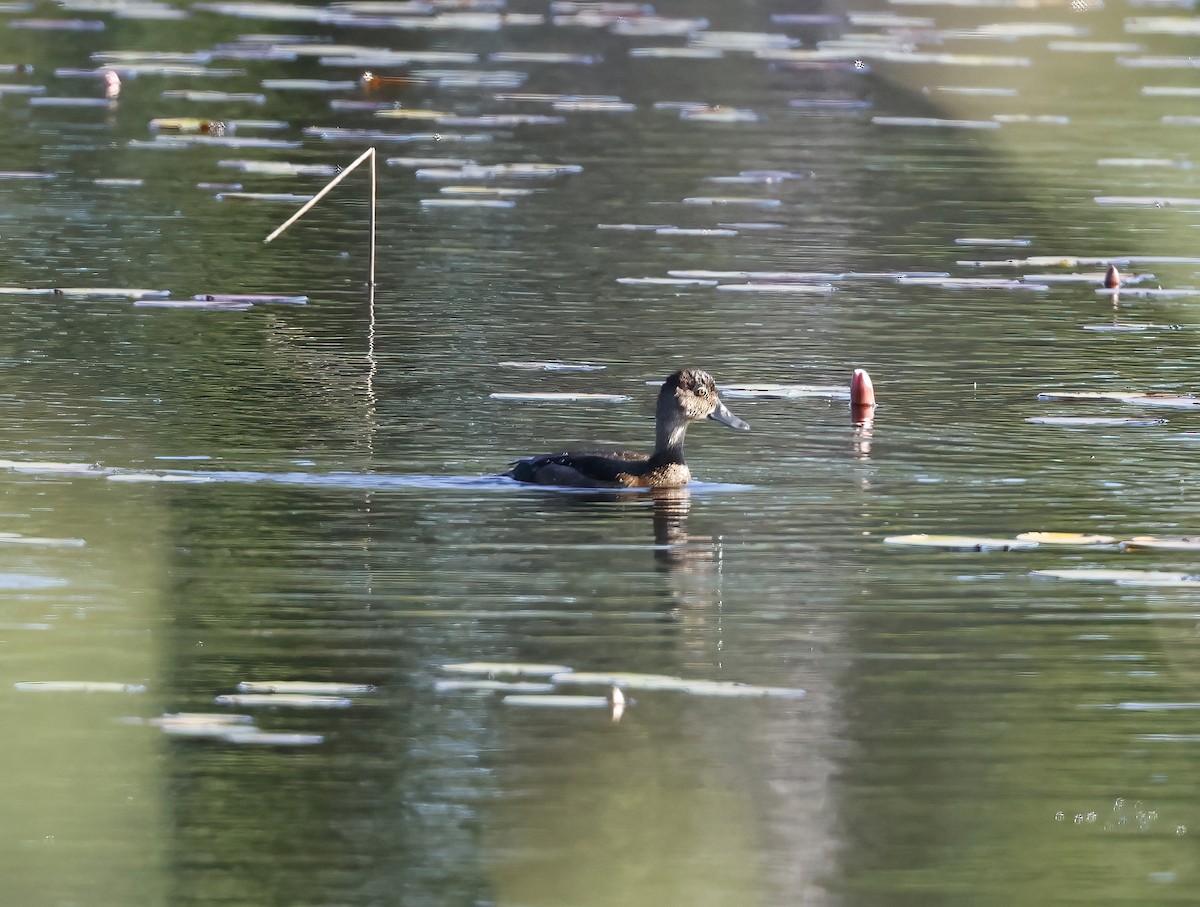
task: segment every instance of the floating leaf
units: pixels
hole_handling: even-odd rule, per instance
[[[924,534],[907,535],[887,537],[883,540],[885,544],[908,546],[931,547],[955,550],[976,551],[999,550],[1028,550],[1038,547],[1038,543],[1029,539],[1015,538],[1000,538],[948,535]]]

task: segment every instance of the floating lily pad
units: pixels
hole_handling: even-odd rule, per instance
[[[455,679],[453,680],[440,680],[435,683],[435,690],[439,692],[485,692],[492,693],[497,692],[519,694],[540,694],[553,692],[556,688],[552,683],[539,683],[524,681],[504,681],[488,679]]]
[[[193,297],[195,302],[210,303],[257,304],[268,303],[302,305],[308,303],[308,296],[303,296],[276,294],[255,294],[217,293],[215,294],[199,294]]]
[[[618,284],[636,286],[640,285],[678,287],[691,287],[702,286],[709,287],[716,286],[718,282],[714,280],[676,278],[642,277],[623,277],[615,279]]]
[[[593,393],[544,392],[512,393],[495,392],[488,395],[493,399],[516,401],[543,402],[567,402],[588,401],[611,402],[626,402],[631,399],[628,395]]]
[[[907,535],[887,537],[883,540],[885,544],[905,546],[930,547],[955,550],[974,551],[1001,550],[1028,550],[1038,547],[1038,543],[1032,540],[1017,538],[1003,538],[926,534]]]
[[[145,692],[145,686],[141,684],[132,684],[113,682],[87,681],[27,681],[14,684],[16,690],[25,692],[106,693],[140,693]]]
[[[759,115],[751,110],[719,106],[714,107],[692,108],[681,110],[679,115],[681,119],[689,121],[719,123],[733,123],[756,122],[760,119]]]
[[[693,196],[683,198],[682,203],[687,205],[704,206],[748,206],[762,208],[778,208],[783,205],[779,199],[733,196]]]
[[[1117,417],[1057,416],[1043,416],[1041,417],[1028,417],[1024,420],[1029,423],[1053,426],[1072,427],[1148,427],[1166,424],[1166,419],[1153,419],[1129,417]]]
[[[1200,398],[1190,394],[1151,393],[1131,394],[1122,398],[1122,402],[1134,405],[1179,408],[1185,409],[1200,407]]]
[[[515,201],[503,199],[438,198],[420,199],[421,208],[470,208],[507,209],[515,207]]]
[[[555,675],[572,673],[569,666],[550,664],[497,662],[470,662],[468,663],[453,663],[441,665],[441,670],[446,673],[457,674],[479,674],[491,677],[510,676],[541,677],[551,677]]]
[[[548,694],[544,695],[530,694],[511,694],[503,697],[501,701],[504,705],[528,707],[563,708],[610,708],[610,703],[607,697],[597,696]]]
[[[1053,532],[1036,531],[1020,533],[1015,537],[1019,540],[1035,542],[1040,545],[1095,546],[1112,545],[1118,541],[1115,537],[1097,534],[1066,532]]]
[[[1046,284],[1029,282],[1019,279],[974,278],[935,277],[908,275],[900,275],[895,279],[898,283],[909,285],[926,285],[952,289],[986,289],[1043,291],[1050,289]]]
[[[235,191],[217,193],[215,197],[217,201],[237,201],[275,203],[298,205],[303,204],[311,200],[313,196],[309,194],[289,193],[270,193]]]
[[[1000,124],[993,120],[975,120],[922,117],[894,116],[873,116],[871,122],[877,125],[894,126],[908,126],[959,129],[994,129],[999,128]]]
[[[574,363],[531,361],[503,361],[497,364],[504,367],[532,370],[559,371],[594,371],[604,369],[608,366],[586,363]]]
[[[814,397],[849,398],[849,389],[844,386],[834,386],[771,384],[756,384],[722,385],[720,389],[721,394],[733,398],[770,398],[781,399]]]
[[[669,675],[617,672],[574,672],[566,675],[556,675],[551,678],[554,683],[561,685],[602,686],[647,691],[661,691],[680,692],[696,695],[757,698],[761,697],[802,698],[806,691],[794,688],[760,686],[730,681],[718,681],[699,679],[690,679]]]
[[[200,310],[245,310],[251,308],[253,303],[245,301],[240,302],[227,300],[147,300],[134,301],[134,307]]]
[[[739,234],[736,230],[716,228],[684,228],[672,226],[658,228],[654,230],[656,235],[675,236],[731,237]]]
[[[1083,568],[1063,568],[1031,571],[1030,576],[1087,581],[1110,582],[1122,585],[1155,586],[1200,586],[1200,576],[1186,573],[1127,569]]]
[[[774,282],[758,282],[739,284],[725,284],[718,286],[717,290],[725,292],[805,294],[827,294],[835,292],[836,288],[831,284],[802,283],[798,282],[778,281]]]
[[[625,689],[652,690],[676,689],[686,682],[683,678],[671,675],[625,672],[574,672],[552,675],[551,681],[560,685],[598,685],[608,687],[616,686]]]
[[[331,682],[299,681],[246,681],[239,683],[237,688],[240,693],[288,693],[312,695],[351,696],[373,693],[377,690],[374,685]]]
[[[1124,333],[1144,333],[1161,330],[1166,331],[1182,329],[1182,325],[1174,324],[1142,324],[1122,322],[1112,322],[1099,324],[1083,325],[1082,330],[1097,332]]]
[[[1129,550],[1146,549],[1181,550],[1200,550],[1200,537],[1171,537],[1137,536],[1126,540],[1122,543],[1122,547]]]
[[[150,719],[131,719],[122,723],[142,724],[160,728],[165,732],[176,736],[221,737],[239,730],[254,731],[253,720],[249,715],[213,713],[169,713]]]
[[[84,540],[79,538],[54,538],[27,536],[16,533],[0,532],[0,545],[10,544],[46,547],[81,547],[86,544]]]
[[[241,707],[279,707],[337,709],[350,707],[353,703],[350,698],[338,696],[313,695],[294,693],[262,694],[254,693],[221,695],[214,698],[214,702],[220,705],[229,705]]]
[[[302,746],[317,745],[324,742],[325,736],[318,734],[290,733],[280,732],[267,732],[253,729],[242,732],[223,735],[228,742],[239,745],[294,746]]]
[[[1129,392],[1119,391],[1102,391],[1047,391],[1037,394],[1039,400],[1054,401],[1090,401],[1094,400],[1113,401],[1120,401],[1129,396]]]
[[[1097,196],[1092,200],[1098,204],[1108,206],[1139,207],[1161,208],[1168,207],[1200,207],[1200,198],[1192,197],[1157,196]]]

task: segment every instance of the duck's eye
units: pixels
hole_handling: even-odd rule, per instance
[[[695,389],[695,393],[700,397],[704,397],[708,396],[709,392],[708,388],[704,386],[700,386]]]

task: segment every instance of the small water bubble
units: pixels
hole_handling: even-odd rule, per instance
[[[1060,822],[1064,821],[1065,817],[1064,811],[1058,811],[1055,815],[1055,821]]]
[[[1187,834],[1187,830],[1186,825],[1181,825],[1176,826],[1175,832],[1177,836],[1182,836]]]
[[[1124,806],[1125,802],[1124,798],[1119,797],[1114,801],[1113,810],[1117,811],[1121,810]]]
[[[1080,825],[1084,824],[1085,818],[1082,814],[1076,814],[1074,817],[1074,822],[1076,825]]]

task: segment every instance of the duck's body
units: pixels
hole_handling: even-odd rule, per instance
[[[656,410],[656,443],[654,451],[649,455],[626,451],[566,452],[529,457],[515,461],[506,475],[522,482],[545,485],[602,488],[640,487],[649,488],[672,488],[686,485],[692,476],[684,458],[684,440],[687,428],[692,422],[708,418],[735,429],[748,430],[750,426],[729,411],[719,399],[714,381],[707,372],[689,367],[668,377],[659,392]]]

